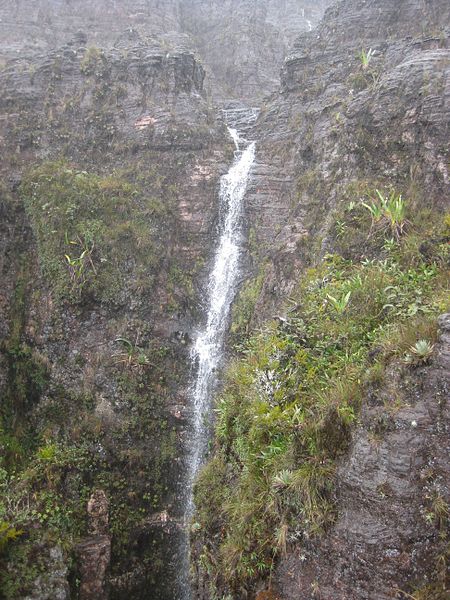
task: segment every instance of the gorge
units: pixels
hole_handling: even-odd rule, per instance
[[[7,600],[243,600],[388,600],[444,600],[449,595],[449,390],[450,334],[448,297],[450,146],[450,6],[447,0],[183,0],[2,0],[0,10],[0,598]]]

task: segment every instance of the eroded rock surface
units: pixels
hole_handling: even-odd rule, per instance
[[[213,102],[237,99],[253,104],[275,91],[249,136],[258,140],[258,158],[246,204],[255,265],[267,260],[267,273],[255,313],[255,323],[271,315],[289,293],[303,267],[333,249],[332,212],[365,187],[393,183],[433,206],[443,209],[448,193],[450,100],[449,7],[447,0],[344,0],[329,10],[319,29],[310,32],[330,2],[173,0],[115,2],[3,0],[0,6],[0,142],[2,149],[0,201],[0,350],[0,394],[15,401],[13,418],[32,426],[36,451],[50,439],[57,447],[85,442],[86,455],[46,470],[40,479],[57,488],[61,498],[74,503],[81,489],[106,485],[111,504],[110,530],[101,493],[90,502],[97,519],[77,524],[83,532],[80,594],[85,598],[142,598],[151,590],[156,598],[172,598],[178,566],[171,551],[179,533],[178,486],[183,483],[182,446],[189,438],[186,427],[189,368],[188,344],[200,317],[206,265],[214,248],[218,182],[232,159],[234,148]],[[403,406],[377,449],[370,438],[371,425],[377,414],[377,396],[364,407],[362,428],[356,433],[352,453],[340,472],[340,520],[326,539],[308,547],[304,557],[293,554],[281,565],[276,579],[285,598],[309,598],[319,576],[323,598],[387,599],[393,585],[426,575],[438,532],[422,518],[430,493],[446,494],[444,456],[447,410],[438,393],[448,361],[448,328],[444,319],[441,344],[430,368],[412,373]],[[56,300],[52,282],[42,271],[42,254],[35,225],[25,209],[21,182],[33,166],[62,162],[69,171],[101,177],[107,193],[114,193],[114,179],[136,187],[131,212],[119,201],[114,209],[124,220],[115,235],[122,244],[116,258],[120,268],[109,295]],[[18,597],[67,599],[70,555],[58,547],[50,548],[47,579],[39,574]],[[15,377],[10,364],[19,357],[35,379]],[[276,92],[280,60],[299,32],[300,36],[283,64],[281,90]],[[369,69],[361,68],[360,50],[375,50]],[[143,228],[135,240],[130,232],[137,219]],[[21,406],[22,382],[30,393]],[[141,247],[150,248],[144,259],[138,255]],[[54,260],[66,265],[63,251]]]
[[[128,36],[141,36],[147,46],[162,42],[168,48],[189,51],[196,50],[210,75],[209,92],[222,100],[235,98],[248,103],[258,102],[268,93],[278,88],[279,68],[290,45],[300,32],[312,30],[332,0],[266,0],[258,2],[251,0],[229,0],[222,2],[215,0],[153,0],[146,2],[135,0],[120,3],[103,1],[93,4],[85,0],[78,0],[69,4],[50,0],[38,0],[31,9],[26,1],[13,2],[6,0],[0,8],[0,57],[22,65],[37,52],[48,51],[65,43],[78,31],[85,32],[89,46],[106,47],[116,46],[127,47],[122,40]]]
[[[338,472],[338,516],[336,526],[319,541],[307,543],[302,550],[283,561],[277,574],[282,598],[310,599],[313,592],[324,600],[388,599],[397,597],[412,584],[420,585],[430,580],[446,550],[440,536],[442,524],[436,510],[438,500],[450,501],[449,439],[450,413],[450,314],[439,319],[440,335],[430,366],[420,367],[407,374],[392,373],[388,390],[374,390],[364,404],[361,427],[354,433],[354,441],[348,457],[341,465]],[[392,389],[397,390],[401,398],[400,409],[393,408],[386,423],[386,405],[393,402]]]
[[[370,188],[382,187],[387,183],[405,190],[414,202],[442,207],[447,203],[449,174],[448,169],[450,108],[449,33],[450,9],[447,1],[435,0],[424,5],[413,0],[367,2],[356,0],[346,0],[329,9],[317,30],[298,39],[282,67],[281,92],[263,107],[254,135],[258,138],[258,163],[253,188],[247,196],[247,219],[253,229],[261,256],[270,255],[272,266],[262,293],[269,312],[257,311],[258,316],[270,313],[289,292],[300,267],[334,248],[329,235],[335,212]],[[375,53],[367,69],[361,63],[361,50]]]
[[[87,507],[89,523],[89,532],[90,536],[78,545],[80,580],[81,578],[79,594],[80,600],[104,600],[108,598],[107,587],[107,572],[110,566],[111,552],[111,538],[109,530],[109,503],[104,490],[96,490],[91,497]]]

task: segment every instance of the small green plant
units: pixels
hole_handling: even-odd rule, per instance
[[[339,239],[345,236],[346,233],[348,228],[346,223],[344,222],[346,221],[337,220],[335,225],[336,233],[336,238]]]
[[[125,338],[117,338],[114,342],[122,344],[122,351],[115,355],[116,362],[125,366],[130,369],[141,369],[150,364],[149,358],[144,351],[138,344],[139,338],[139,334],[138,334],[134,343]]]
[[[434,349],[434,345],[427,340],[423,339],[417,341],[414,345],[410,347],[409,351],[406,355],[404,360],[405,364],[414,365],[424,364],[428,362],[432,354]]]
[[[363,70],[367,70],[372,60],[375,55],[375,51],[371,48],[367,51],[366,52],[363,48],[359,54],[359,57]]]
[[[82,241],[78,235],[76,241],[68,241],[68,244],[79,247],[82,250],[80,256],[75,257],[65,254],[70,277],[72,284],[71,293],[80,296],[87,279],[90,267],[95,276],[97,272],[92,258],[95,245],[93,241],[89,244],[86,240]]]
[[[86,51],[80,63],[80,69],[81,73],[87,76],[100,73],[105,59],[101,51],[96,47],[89,47]]]
[[[377,188],[376,193],[377,198],[370,203],[372,204],[363,203],[363,206],[370,212],[372,223],[369,237],[376,226],[383,230],[388,228],[397,241],[398,241],[403,234],[408,223],[406,216],[406,204],[402,197],[393,190],[389,196],[383,195]]]
[[[326,295],[328,299],[337,313],[342,314],[346,309],[349,303],[351,296],[351,291],[350,291],[338,298],[338,299],[329,294]]]
[[[393,238],[388,238],[390,239],[386,239],[383,245],[383,250],[388,253],[393,253],[398,247],[398,242]]]

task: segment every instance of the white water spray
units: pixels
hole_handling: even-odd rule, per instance
[[[227,327],[230,307],[235,293],[239,270],[239,260],[241,249],[242,235],[241,228],[243,201],[246,192],[250,171],[255,159],[255,142],[250,143],[241,153],[239,145],[242,141],[236,129],[229,128],[229,132],[236,145],[236,155],[234,163],[227,174],[222,177],[220,188],[220,208],[224,219],[208,288],[208,306],[206,327],[197,335],[191,355],[197,364],[197,374],[192,396],[194,413],[193,422],[195,437],[190,460],[190,468],[194,479],[202,462],[208,441],[207,428],[209,414],[211,410],[212,395],[216,381],[216,372],[221,363],[223,341]]]
[[[229,132],[235,144],[236,149],[234,161],[228,173],[221,178],[220,187],[220,218],[219,239],[209,280],[207,296],[207,317],[205,326],[197,334],[191,353],[193,363],[196,367],[196,378],[191,392],[192,404],[192,433],[188,443],[187,470],[185,489],[185,523],[187,527],[193,512],[193,484],[205,456],[208,445],[211,420],[213,394],[217,381],[217,371],[220,366],[223,352],[223,344],[228,324],[230,308],[235,294],[239,273],[239,264],[242,242],[242,225],[243,201],[247,188],[250,172],[255,159],[255,142],[250,142],[243,150],[239,147],[247,142],[239,136],[237,129],[228,128]],[[186,532],[180,577],[181,599],[188,600],[192,597],[189,582],[189,540]]]

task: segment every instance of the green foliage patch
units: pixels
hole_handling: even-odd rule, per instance
[[[125,302],[134,270],[145,268],[147,285],[151,286],[155,270],[159,263],[157,233],[162,216],[155,211],[155,203],[153,199],[145,197],[140,188],[114,175],[105,177],[81,171],[62,162],[44,164],[28,173],[22,186],[22,192],[37,241],[41,267],[56,297],[74,302],[90,297],[98,301],[113,303]]]
[[[356,423],[364,386],[382,380],[387,362],[397,359],[401,368],[409,368],[404,362],[405,353],[413,347],[427,360],[431,354],[436,330],[436,316],[448,308],[448,274],[440,249],[426,256],[418,248],[412,253],[407,237],[420,234],[425,243],[424,231],[412,226],[407,235],[395,226],[394,240],[389,237],[393,232],[390,226],[377,230],[373,246],[379,248],[377,257],[361,259],[328,254],[317,267],[306,272],[292,297],[285,317],[269,323],[247,341],[241,355],[229,366],[217,407],[216,444],[213,456],[200,474],[195,491],[197,511],[193,528],[193,543],[201,546],[200,565],[208,574],[213,586],[233,592],[250,588],[257,578],[270,573],[276,560],[291,545],[323,532],[335,518],[334,495],[334,475],[338,458],[347,450],[352,426]],[[428,234],[430,239],[443,239],[442,218],[438,215]],[[365,237],[373,235],[366,215]]]

